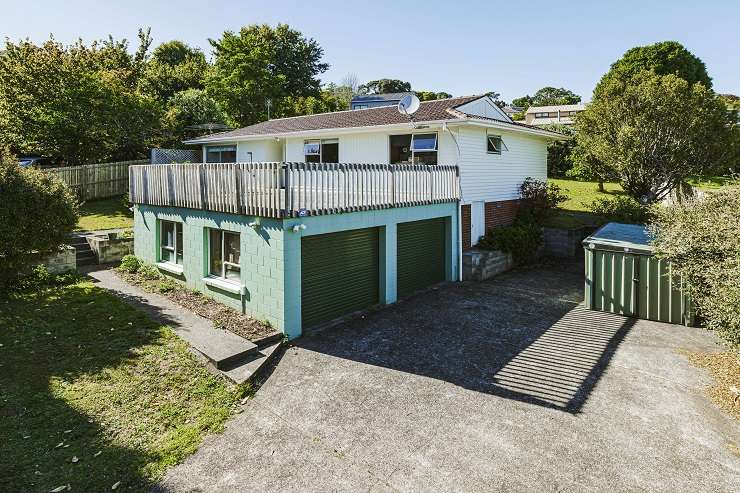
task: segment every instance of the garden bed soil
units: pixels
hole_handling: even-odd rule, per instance
[[[124,272],[116,271],[122,279],[149,292],[156,293],[166,297],[175,303],[213,322],[216,327],[225,329],[256,344],[266,339],[273,337],[280,333],[267,323],[254,319],[214,300],[198,291],[187,288],[183,284],[168,277],[153,280],[145,279],[138,275]]]

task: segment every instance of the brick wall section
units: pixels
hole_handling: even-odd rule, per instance
[[[472,249],[471,238],[471,204],[461,205],[461,217],[462,239],[462,250],[465,251]]]
[[[486,232],[490,229],[499,226],[509,225],[514,222],[519,206],[519,199],[512,200],[491,202],[485,202],[485,228]]]

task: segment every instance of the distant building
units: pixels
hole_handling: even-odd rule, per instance
[[[397,105],[403,95],[410,94],[407,92],[402,92],[400,93],[374,94],[352,96],[350,107],[351,110],[364,109],[385,106],[393,106]]]
[[[571,105],[539,106],[532,106],[528,108],[525,114],[525,123],[531,125],[560,124],[570,125],[574,123],[573,117],[580,112],[585,110],[585,104],[575,104]]]
[[[507,105],[502,108],[504,112],[505,113],[510,117],[511,117],[515,114],[520,113],[524,111],[524,108],[519,106],[511,105]]]

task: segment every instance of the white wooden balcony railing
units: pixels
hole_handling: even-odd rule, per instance
[[[129,167],[130,198],[133,203],[198,209],[277,218],[327,214],[448,202],[459,200],[459,175],[457,165],[413,165],[257,162],[247,163],[137,165]]]

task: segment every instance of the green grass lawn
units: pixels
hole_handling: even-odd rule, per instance
[[[113,197],[113,198],[91,201],[84,203],[80,209],[80,217],[76,230],[89,231],[122,228],[129,228],[133,227],[133,214],[123,204],[122,197]]]
[[[712,176],[708,177],[693,177],[687,180],[689,184],[701,190],[708,191],[716,190],[724,186],[740,184],[740,181],[736,178],[725,176]]]
[[[560,205],[558,213],[547,219],[546,226],[572,229],[584,226],[597,226],[605,222],[605,219],[595,215],[589,211],[589,204],[599,197],[612,197],[625,194],[620,184],[613,182],[604,183],[605,192],[599,192],[597,182],[580,181],[563,179],[549,178],[548,181],[559,186],[569,199]],[[728,185],[737,184],[737,180],[727,177],[715,176],[713,177],[700,177],[688,179],[689,183],[700,190],[709,191],[715,190]]]
[[[165,469],[195,451],[205,433],[220,431],[239,399],[239,390],[209,373],[189,352],[187,346],[167,327],[158,326],[143,314],[87,281],[78,281],[68,285],[0,299],[0,491],[48,491],[66,485],[78,492],[109,491],[118,482],[117,491],[146,491]]]
[[[592,182],[550,178],[548,181],[559,186],[564,194],[568,196],[568,200],[560,205],[558,213],[546,220],[546,226],[568,229],[573,229],[585,226],[597,226],[603,223],[604,219],[589,212],[589,204],[599,197],[613,197],[624,193],[619,183],[608,182],[604,184],[605,192],[598,191],[598,182]]]

